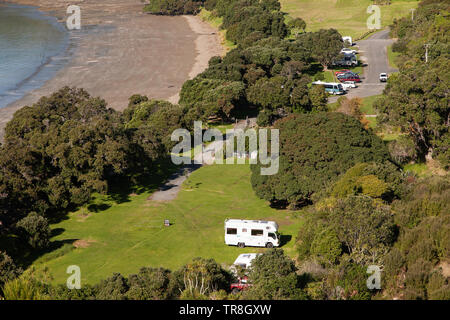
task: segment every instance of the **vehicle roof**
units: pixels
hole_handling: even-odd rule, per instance
[[[260,225],[264,225],[273,227],[277,230],[278,229],[278,225],[275,221],[255,220],[234,219],[233,219],[226,219],[225,222],[226,225],[240,225],[247,224],[250,226]]]
[[[237,265],[238,264],[248,264],[259,255],[261,255],[261,253],[247,253],[243,254],[240,254],[236,259],[233,264]]]

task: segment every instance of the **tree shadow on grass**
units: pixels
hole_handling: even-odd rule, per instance
[[[120,177],[113,180],[108,184],[108,200],[111,200],[118,204],[130,201],[130,195],[135,194],[139,195],[145,192],[151,192],[156,190],[173,174],[180,170],[181,166],[173,164],[171,160],[168,158],[161,159],[153,164],[149,171],[136,174],[130,177]],[[108,209],[106,208],[97,208],[101,211]]]
[[[291,241],[292,237],[291,235],[281,235],[280,238],[280,243],[279,247],[282,247]]]
[[[71,244],[80,239],[65,239],[63,240],[59,240],[51,241],[47,248],[36,250],[32,250],[31,252],[29,248],[23,248],[19,249],[21,254],[18,255],[19,258],[16,260],[20,266],[24,269],[26,269],[30,266],[39,258],[45,255],[49,255],[44,257],[41,260],[42,263],[49,261],[64,255],[76,248]],[[59,227],[55,235],[63,233],[65,230]],[[23,254],[24,250],[28,250],[28,254]],[[64,249],[57,251],[57,250],[62,248],[65,247]],[[52,237],[54,232],[52,230]]]

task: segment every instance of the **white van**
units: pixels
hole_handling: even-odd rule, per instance
[[[238,266],[244,269],[250,269],[251,267],[252,261],[258,256],[262,254],[260,253],[246,253],[244,254],[240,254],[236,259],[230,269],[234,274],[237,274],[237,268]]]
[[[228,245],[236,245],[241,248],[248,246],[265,247],[270,248],[279,246],[280,242],[277,223],[273,221],[250,220],[232,219],[225,219],[225,243]]]
[[[323,82],[319,80],[319,81],[312,82],[312,85],[323,85],[325,90],[325,92],[336,95],[340,95],[345,93],[344,87],[343,87],[341,83],[329,83]]]

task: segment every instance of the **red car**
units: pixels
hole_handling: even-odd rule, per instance
[[[357,82],[357,83],[361,82],[361,80],[358,75],[349,73],[345,73],[347,74],[342,74],[337,76],[337,77],[340,82],[351,81]]]
[[[244,290],[248,289],[251,285],[248,281],[247,277],[242,277],[244,278],[238,278],[238,282],[236,283],[232,283],[230,286],[230,288],[233,294],[235,294]]]
[[[344,70],[335,71],[336,76],[340,74],[344,74],[352,71],[347,69],[342,69]]]

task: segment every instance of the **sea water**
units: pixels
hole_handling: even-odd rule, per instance
[[[43,13],[33,7],[0,3],[0,109],[19,99],[26,93],[43,85],[45,81],[51,78],[68,59],[66,53],[69,43],[69,38],[64,26],[54,18]]]

